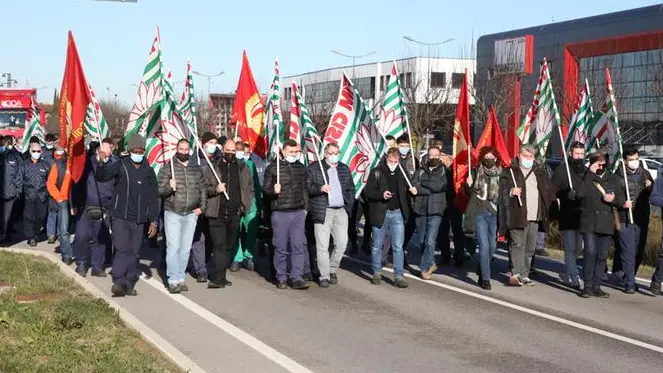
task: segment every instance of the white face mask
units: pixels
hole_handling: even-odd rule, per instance
[[[392,172],[395,171],[398,166],[398,163],[393,163],[393,164],[389,162],[387,164],[389,168]]]
[[[633,171],[637,170],[639,168],[640,162],[639,160],[630,160],[632,161],[627,161],[626,164],[629,169]]]

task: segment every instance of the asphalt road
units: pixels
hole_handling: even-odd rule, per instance
[[[207,313],[228,322],[313,372],[614,372],[635,371],[660,372],[663,368],[663,353],[611,338],[460,293],[456,289],[467,290],[605,331],[663,348],[663,300],[643,294],[630,296],[613,291],[611,300],[581,299],[554,281],[554,273],[546,271],[536,286],[516,289],[498,285],[502,274],[495,273],[492,292],[482,292],[474,284],[473,275],[466,270],[442,269],[435,279],[447,288],[411,279],[409,289],[396,289],[385,282],[380,286],[371,285],[368,280],[369,266],[356,261],[345,260],[338,285],[323,289],[313,285],[308,291],[278,290],[261,276],[244,270],[227,275],[235,285],[225,289],[208,290],[205,285],[189,281],[190,291],[184,295],[171,296],[158,289],[158,259],[145,261],[154,277],[137,285],[140,296],[119,300],[129,310],[209,372],[288,372],[265,352],[240,341],[185,305],[193,302]],[[90,279],[94,284],[107,291],[110,287],[110,279]],[[546,270],[555,270],[555,262],[540,265]],[[506,263],[499,260],[496,266],[502,270]],[[40,244],[41,250],[52,248]]]

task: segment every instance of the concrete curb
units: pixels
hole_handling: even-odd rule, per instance
[[[73,269],[63,263],[56,255],[36,250],[16,248],[0,248],[1,251],[19,254],[27,254],[42,257],[58,265],[61,271],[78,285],[82,287],[94,297],[104,300],[109,306],[117,311],[120,318],[124,323],[138,332],[142,338],[158,350],[174,364],[185,372],[190,373],[207,373],[205,371],[166,340],[143,323],[137,318],[117,303],[108,295],[104,293],[91,283],[77,274]]]

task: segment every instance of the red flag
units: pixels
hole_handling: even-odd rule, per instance
[[[263,125],[264,121],[264,106],[250,67],[246,51],[244,51],[243,58],[242,67],[236,93],[233,109],[231,122],[237,126],[238,135],[249,144],[251,151],[264,159],[266,154]]]
[[[453,143],[453,176],[454,188],[456,193],[455,204],[456,208],[464,212],[470,198],[464,192],[463,186],[466,182],[469,172],[471,147],[470,128],[469,92],[467,76],[467,71],[466,69],[462,87],[461,87],[454,126]]]
[[[86,155],[84,140],[84,123],[91,97],[72,33],[69,30],[66,63],[60,97],[59,111],[60,131],[60,144],[66,146],[68,157],[67,166],[74,182],[79,182],[85,167]]]
[[[479,153],[482,148],[488,146],[492,146],[496,148],[500,162],[503,167],[508,167],[511,159],[507,149],[506,145],[502,136],[494,107],[491,104],[489,117],[482,134],[477,144],[473,150],[472,159],[472,164],[478,164]]]

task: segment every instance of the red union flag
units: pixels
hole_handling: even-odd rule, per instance
[[[236,93],[231,122],[237,126],[238,135],[249,144],[251,151],[264,159],[266,155],[263,124],[264,124],[264,106],[252,73],[246,51],[244,51],[243,58],[242,67]]]
[[[67,54],[59,107],[60,135],[60,144],[67,147],[68,161],[67,166],[75,183],[79,181],[85,168],[86,152],[84,141],[85,130],[84,126],[88,107],[91,101],[91,97],[72,33],[69,30]]]
[[[469,198],[464,192],[463,185],[466,181],[469,174],[471,148],[470,131],[469,91],[467,76],[467,71],[465,71],[464,78],[459,97],[454,127],[453,140],[453,175],[454,189],[456,193],[455,203],[455,207],[464,212],[466,208]]]
[[[483,147],[492,146],[496,148],[498,157],[502,166],[507,168],[510,163],[510,156],[508,152],[507,147],[500,131],[500,128],[494,108],[491,104],[489,117],[481,136],[472,152],[472,163],[478,164],[480,151]]]

